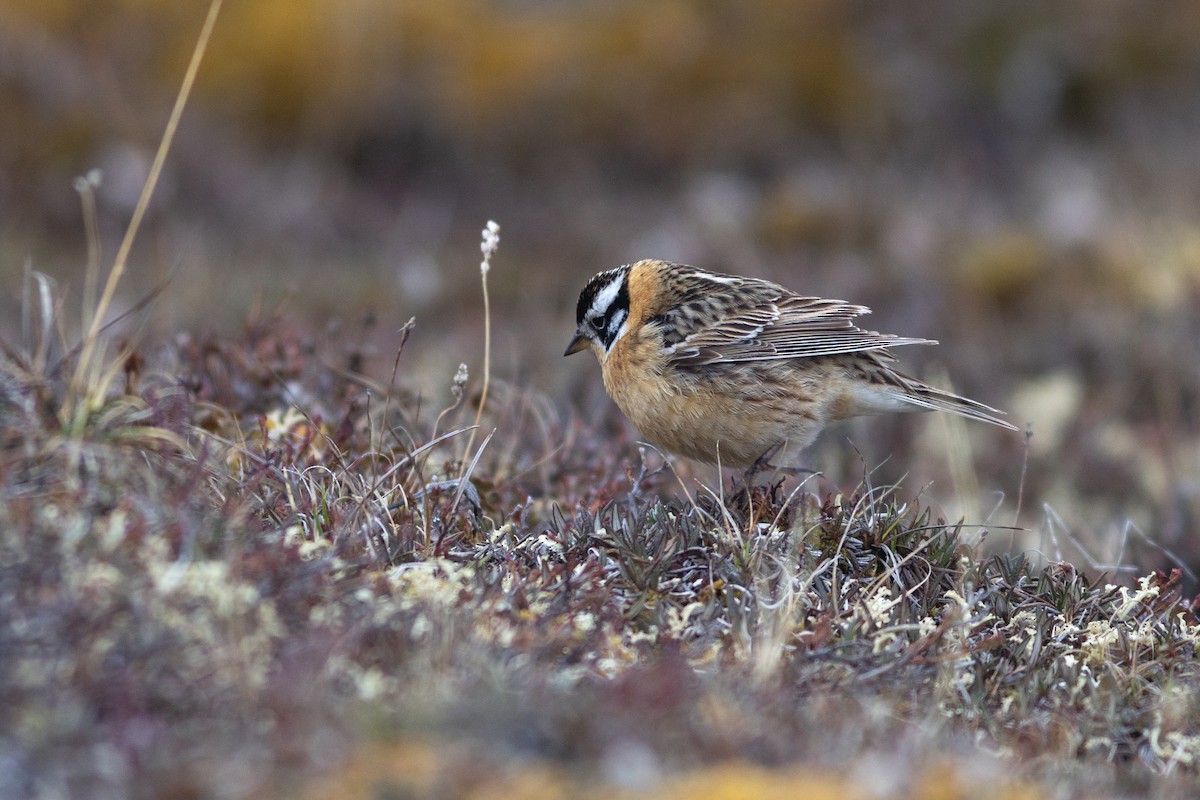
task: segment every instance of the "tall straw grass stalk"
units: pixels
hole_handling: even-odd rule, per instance
[[[150,170],[115,258],[113,266],[92,316],[82,343],[74,377],[75,388],[85,396],[95,393],[85,390],[84,382],[93,365],[105,316],[114,298],[117,286],[126,268],[129,255],[157,184],[195,80],[222,5],[223,0],[212,0],[204,23],[193,50],[192,55]]]

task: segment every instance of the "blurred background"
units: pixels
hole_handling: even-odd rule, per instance
[[[372,373],[387,378],[400,325],[414,315],[418,325],[403,357],[405,375],[440,405],[460,360],[477,375],[483,346],[478,233],[489,218],[503,226],[491,276],[496,376],[551,398],[567,423],[624,431],[589,355],[563,360],[578,290],[598,270],[650,256],[777,280],[796,290],[873,306],[870,328],[942,341],[900,353],[907,371],[1009,411],[1033,439],[926,415],[855,423],[829,432],[812,452],[813,465],[852,486],[869,464],[879,481],[905,479],[906,494],[946,499],[948,513],[1010,525],[1020,496],[1021,544],[1082,563],[1066,539],[1077,538],[1092,559],[1156,566],[1200,561],[1200,5],[1190,1],[1001,3],[977,0],[889,4],[835,0],[647,3],[631,0],[232,0],[225,5],[121,294],[126,308],[169,276],[170,283],[148,311],[149,343],[185,330],[238,329],[257,297],[311,326],[314,336],[374,314]],[[11,343],[21,311],[22,275],[29,266],[53,277],[77,309],[88,247],[76,178],[98,168],[97,213],[104,265],[111,262],[153,156],[208,4],[158,0],[0,0],[0,329]]]

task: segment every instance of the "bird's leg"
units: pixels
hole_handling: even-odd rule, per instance
[[[784,442],[779,442],[769,448],[754,462],[747,468],[745,475],[746,479],[769,469],[777,469],[770,464],[770,459],[780,452],[783,448]]]
[[[790,477],[808,476],[818,474],[817,471],[808,468],[800,467],[793,467],[771,464],[763,464],[762,471],[768,471]]]
[[[764,473],[775,475],[781,474],[787,477],[796,477],[802,475],[813,475],[815,471],[803,468],[796,468],[781,466],[770,463],[771,458],[776,456],[786,443],[782,442],[771,447],[743,471],[740,477],[731,480],[731,493],[741,493],[749,491],[753,487],[754,478]]]
[[[752,464],[748,467],[743,477],[744,482],[759,473],[768,471],[790,477],[797,477],[803,475],[814,475],[816,471],[800,467],[792,467],[771,463],[771,459],[779,453],[786,446],[786,441],[775,444],[767,450]]]

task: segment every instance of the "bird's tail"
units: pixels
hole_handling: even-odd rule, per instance
[[[977,401],[926,385],[914,381],[915,386],[909,387],[909,391],[896,391],[896,398],[920,409],[950,412],[972,419],[989,423],[1014,431],[1020,429],[1003,418],[1004,412]]]
[[[858,385],[856,392],[854,414],[864,414],[926,410],[945,411],[1015,431],[1020,429],[1004,419],[1004,412],[974,400],[930,386],[921,381],[891,370],[881,370],[875,373],[874,380]]]

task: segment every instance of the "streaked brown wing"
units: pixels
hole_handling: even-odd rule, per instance
[[[760,299],[753,305],[730,309],[733,313],[692,334],[670,349],[670,359],[678,366],[702,366],[720,361],[737,362],[805,358],[869,351],[911,344],[937,344],[931,340],[895,336],[861,329],[854,324],[853,319],[871,312],[868,308],[840,301],[794,295],[785,292],[771,300]]]

